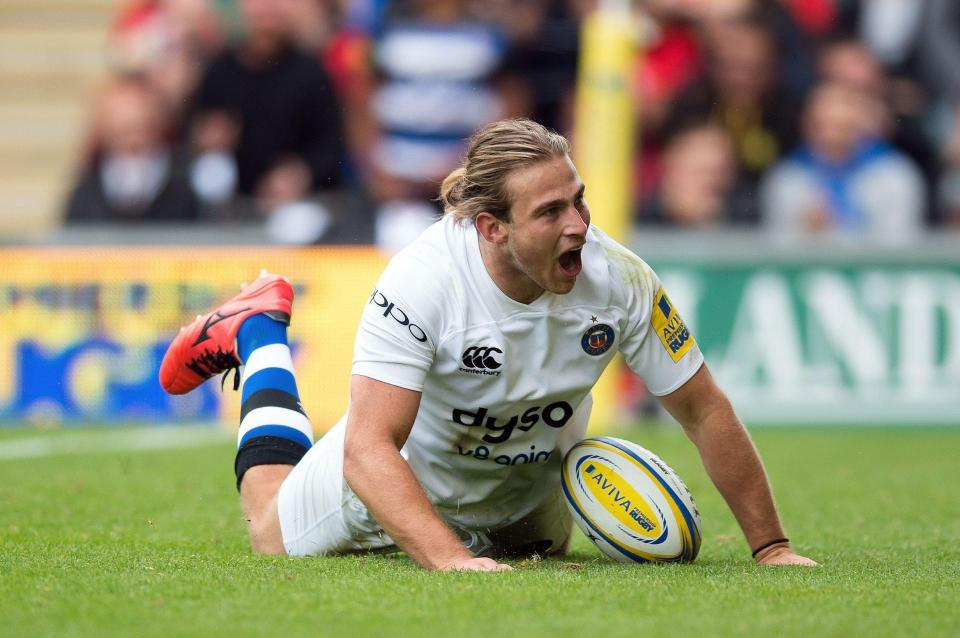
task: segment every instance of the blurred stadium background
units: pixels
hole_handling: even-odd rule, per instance
[[[464,138],[482,124],[505,116],[530,116],[571,136],[595,218],[655,267],[747,423],[927,424],[960,423],[960,4],[951,0],[637,0],[633,2],[567,0],[3,0],[0,11],[0,418],[5,424],[55,427],[87,424],[233,422],[237,402],[212,384],[185,398],[167,397],[155,377],[166,343],[180,325],[265,267],[291,276],[299,294],[293,337],[303,396],[318,430],[332,424],[343,410],[356,318],[384,262],[439,214],[434,198],[439,181],[459,160]],[[605,383],[598,419],[606,426],[655,411],[639,381],[620,371]]]

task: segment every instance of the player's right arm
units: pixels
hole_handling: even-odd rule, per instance
[[[794,553],[783,531],[763,465],[745,428],[736,415],[727,397],[712,379],[695,340],[655,274],[643,261],[611,240],[606,241],[617,256],[617,281],[639,281],[638,285],[623,288],[624,304],[633,320],[634,330],[626,333],[621,340],[620,349],[631,368],[646,380],[648,389],[680,424],[699,451],[706,470],[738,521],[758,563],[769,565],[817,565],[814,561]]]
[[[487,558],[475,558],[468,552],[454,533],[437,515],[425,492],[400,452],[412,428],[420,403],[420,392],[403,388],[360,375],[352,375],[350,390],[350,405],[347,420],[344,450],[344,476],[351,488],[394,542],[422,567],[432,570],[464,570],[487,571],[510,570],[509,566]]]

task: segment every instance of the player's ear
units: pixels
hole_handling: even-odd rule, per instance
[[[479,234],[486,240],[495,244],[500,244],[506,241],[508,234],[507,225],[502,221],[490,213],[486,212],[481,212],[476,217],[474,222]]]

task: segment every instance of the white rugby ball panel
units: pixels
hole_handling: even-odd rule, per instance
[[[701,543],[700,518],[691,494],[677,474],[653,453],[631,442],[611,437],[599,437],[584,440],[575,445],[565,457],[562,467],[562,487],[569,507],[578,526],[606,555],[623,562],[689,562],[696,557]]]

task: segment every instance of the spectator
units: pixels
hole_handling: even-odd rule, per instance
[[[741,171],[753,182],[786,151],[796,143],[798,114],[795,106],[797,98],[779,84],[779,59],[774,31],[763,14],[751,12],[731,18],[714,19],[704,23],[707,76],[681,96],[667,125],[668,131],[684,127],[687,123],[708,118],[725,129],[733,141]]]
[[[817,62],[817,70],[821,80],[845,85],[872,96],[886,103],[888,84],[885,70],[879,60],[862,40],[854,37],[844,36],[825,41],[821,44]],[[891,123],[886,117],[865,124],[874,135],[884,135],[888,130]],[[873,116],[889,115],[886,111],[879,110]]]
[[[370,183],[377,202],[376,223],[377,244],[392,250],[405,245],[436,219],[440,211],[433,202],[438,182],[458,164],[465,149],[464,140],[476,129],[499,118],[525,112],[524,96],[516,93],[517,82],[501,73],[508,51],[504,37],[494,25],[474,19],[464,0],[414,0],[393,3],[375,43],[375,61],[380,78],[370,104],[377,135],[369,154]]]
[[[786,1],[768,0],[695,0],[694,5],[700,4],[697,10],[703,40],[709,45],[719,37],[728,38],[737,34],[729,28],[752,26],[768,33],[773,43],[773,49],[776,60],[776,89],[792,96],[805,95],[815,81],[814,66],[814,50],[811,38],[797,20],[798,13]]]
[[[665,127],[676,99],[701,77],[702,69],[702,56],[696,32],[696,23],[703,9],[695,2],[679,4],[670,0],[646,0],[640,5],[643,42],[636,50],[632,87],[638,151],[634,164],[634,196],[641,200],[647,200],[656,189],[660,179],[662,154],[664,143]]]
[[[238,45],[226,51],[213,61],[203,79],[196,96],[192,121],[192,145],[199,156],[192,173],[195,186],[207,202],[217,203],[228,199],[234,190],[241,195],[255,198],[260,213],[268,214],[279,206],[304,201],[313,193],[337,187],[340,183],[344,152],[339,110],[328,76],[316,59],[298,50],[294,44],[294,0],[242,0],[241,9],[246,25],[246,34]]]
[[[702,70],[700,46],[695,33],[695,26],[701,12],[686,4],[681,4],[667,0],[644,0],[645,40],[636,65],[636,99],[642,121],[641,129],[646,130],[649,126],[658,127],[662,122],[670,103],[674,100],[698,78]]]
[[[956,13],[956,0],[895,1],[885,0],[848,0],[840,4],[841,32],[856,34],[859,46],[870,52],[877,62],[868,62],[861,53],[860,61],[871,68],[879,64],[884,76],[884,101],[888,104],[893,128],[889,139],[906,152],[920,165],[930,182],[936,172],[936,154],[934,140],[941,136],[925,132],[932,129],[929,117],[936,96],[951,84],[950,79],[958,77],[955,69],[959,61],[957,44],[942,45],[956,40],[958,24],[949,19],[949,13]]]
[[[221,22],[210,0],[132,0],[123,4],[111,29],[108,46],[109,61],[113,70],[122,75],[136,75],[142,77],[165,103],[179,132],[186,104],[196,88],[200,73],[208,61],[222,49],[224,38],[221,28]]]
[[[105,88],[99,96],[94,113],[93,161],[83,173],[69,197],[66,216],[68,222],[186,221],[197,219],[197,206],[187,180],[185,166],[165,141],[165,134],[170,125],[169,118],[155,92],[140,80],[121,79]]]
[[[827,82],[817,87],[811,95],[804,114],[804,143],[770,172],[762,183],[761,202],[765,222],[776,238],[785,239],[806,235],[833,234],[886,244],[906,243],[922,231],[925,188],[921,174],[912,161],[879,138],[870,125],[878,119],[874,112],[884,107],[872,95],[843,84]]]
[[[322,53],[335,35],[338,26],[342,18],[341,13],[343,2],[336,0],[290,0],[290,18],[292,22],[291,37],[303,50],[311,52],[318,51]]]
[[[881,62],[864,42],[856,38],[840,36],[822,44],[818,59],[818,68],[822,80],[842,83],[869,94],[884,104],[886,108],[876,109],[868,115],[876,120],[871,122],[864,122],[874,135],[889,140],[894,146],[908,155],[922,171],[928,190],[937,172],[938,160],[935,149],[925,129],[925,109],[919,104],[906,108],[897,108],[905,105],[896,98],[895,87]]]
[[[738,176],[736,160],[732,143],[725,131],[714,124],[700,124],[680,132],[669,141],[663,154],[663,171],[661,185],[655,196],[642,206],[637,221],[643,224],[674,226],[689,228],[707,228],[730,224],[755,224],[757,218],[750,191]]]
[[[509,77],[516,79],[523,78],[522,85],[511,89],[521,94],[526,103],[517,107],[528,117],[554,130],[569,131],[572,127],[577,63],[580,41],[580,15],[570,7],[570,0],[527,0],[520,2],[509,0],[471,0],[470,7],[477,15],[497,25],[509,42],[508,57],[505,64]]]

